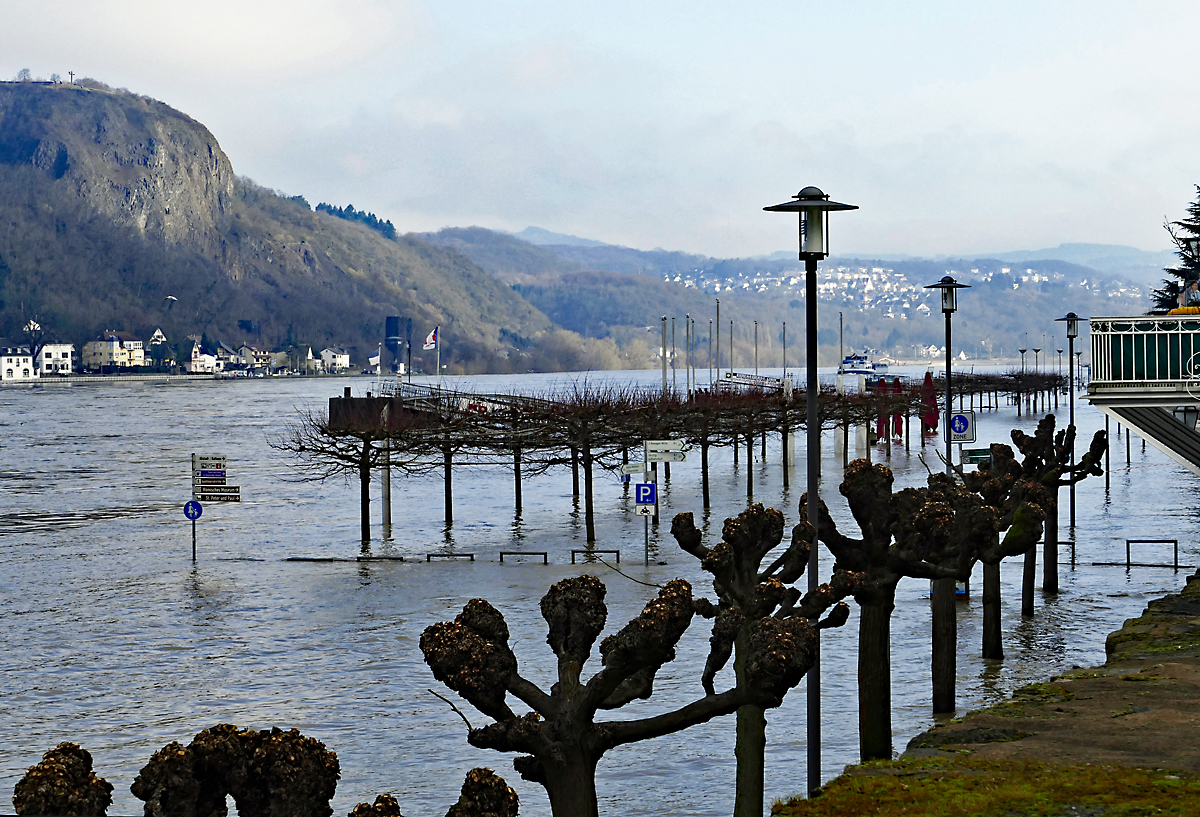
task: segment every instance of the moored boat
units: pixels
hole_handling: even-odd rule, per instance
[[[868,354],[857,354],[852,352],[843,359],[838,369],[838,375],[851,375],[882,376],[888,374],[888,367],[886,363],[873,361]]]

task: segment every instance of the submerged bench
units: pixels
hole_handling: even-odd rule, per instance
[[[539,552],[527,551],[499,551],[499,561],[503,564],[505,555],[514,557],[525,556],[542,556],[544,564],[548,564],[548,552],[543,551]]]
[[[593,555],[604,553],[614,554],[616,563],[620,563],[620,551],[615,549],[606,550],[598,549],[571,549],[571,563],[576,564],[576,554]]]

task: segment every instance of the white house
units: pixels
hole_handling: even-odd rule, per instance
[[[191,373],[202,373],[211,374],[224,369],[224,361],[220,360],[215,356],[202,353],[200,342],[194,339],[190,358],[184,365],[184,369]]]
[[[0,381],[7,382],[13,382],[30,381],[38,378],[38,372],[33,360],[29,344],[0,340]]]
[[[340,347],[330,347],[322,350],[321,354],[321,358],[325,371],[329,373],[337,373],[346,370],[350,368],[350,357],[348,352]]]
[[[39,354],[37,360],[37,367],[40,377],[50,374],[70,375],[74,369],[75,350],[73,344],[63,343],[46,343]]]

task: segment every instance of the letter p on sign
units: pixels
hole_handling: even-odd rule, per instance
[[[646,505],[652,505],[656,504],[656,483],[640,483],[635,485],[635,504]]]

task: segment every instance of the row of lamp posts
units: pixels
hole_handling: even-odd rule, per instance
[[[807,467],[807,517],[813,528],[814,546],[810,552],[808,568],[808,590],[815,590],[818,585],[818,487],[820,479],[820,425],[818,417],[817,336],[817,264],[828,256],[828,212],[859,209],[856,205],[834,202],[816,186],[804,188],[789,201],[766,207],[765,211],[799,213],[799,259],[805,262],[806,325]],[[949,616],[954,617],[954,579],[934,581],[934,675],[933,712],[953,712],[956,646],[951,632],[949,643],[939,646],[937,639],[939,609],[948,611]],[[820,652],[818,645],[817,659],[806,677],[807,699],[807,783],[810,794],[821,787]],[[952,314],[957,310],[957,289],[970,287],[947,275],[938,282],[924,288],[941,290],[946,337],[945,423],[949,422],[952,411]],[[1070,363],[1080,318],[1073,312],[1058,320],[1066,323]],[[1074,370],[1069,364],[1070,425],[1074,425]],[[949,429],[946,424],[946,471],[952,473],[952,452]],[[1072,483],[1070,499],[1070,525],[1075,525],[1075,489]],[[948,684],[938,684],[939,677],[948,679]],[[1070,464],[1074,464],[1073,445]],[[1022,361],[1027,350],[1021,349]]]

